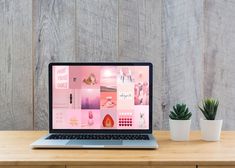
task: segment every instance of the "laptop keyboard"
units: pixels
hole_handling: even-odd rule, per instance
[[[70,135],[62,134],[53,134],[48,137],[45,139],[51,140],[60,139],[81,140],[149,140],[149,136],[147,135],[136,135],[130,134],[116,135],[118,134],[112,135],[106,135],[108,134],[103,135],[99,134],[95,135],[89,134],[78,134],[74,135],[68,134]]]

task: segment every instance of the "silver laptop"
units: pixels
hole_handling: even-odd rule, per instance
[[[152,134],[152,63],[49,63],[49,134],[32,143],[31,148],[149,148],[153,149],[158,147],[156,140]]]

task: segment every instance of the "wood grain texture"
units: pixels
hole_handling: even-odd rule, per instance
[[[162,82],[162,53],[161,46],[161,0],[134,0],[130,1],[126,0],[120,0],[119,3],[119,54],[118,61],[142,61],[146,62],[148,61],[154,64],[153,74],[154,74],[153,88],[154,92],[153,97],[153,108],[154,128],[162,129],[162,119],[161,102],[162,88],[161,90]]]
[[[222,165],[218,166],[214,165],[216,166],[198,166],[198,168],[234,168],[234,166],[220,166]]]
[[[159,166],[143,166],[139,165],[141,166],[135,165],[137,166],[122,166],[122,168],[196,168],[196,166],[161,166],[163,165]],[[95,168],[93,167],[98,168],[110,168],[110,165],[104,165],[100,166],[67,166],[67,168]],[[111,166],[111,168],[120,168],[120,166]]]
[[[64,166],[1,166],[0,164],[0,168],[67,168]]]
[[[73,149],[37,149],[33,150],[29,146],[31,143],[47,133],[46,131],[0,131],[0,165],[25,165],[43,165],[47,166],[52,165],[59,165],[89,167],[93,166],[102,167],[102,166],[107,167],[128,167],[133,168],[137,166],[146,168],[151,166],[151,168],[165,166],[206,166],[210,165],[223,166],[227,165],[231,166],[235,166],[235,132],[233,131],[222,132],[221,137],[221,141],[217,142],[208,142],[200,140],[200,132],[198,131],[191,132],[189,141],[180,142],[172,141],[170,139],[170,133],[166,131],[155,131],[154,134],[157,138],[160,146],[158,150],[142,150],[124,149],[120,150],[114,149],[101,149],[97,150],[93,149],[81,149],[77,150]]]
[[[59,62],[62,61],[75,61],[75,14],[76,16],[75,7],[75,0],[66,1],[66,0],[39,0],[34,2],[33,6],[34,10],[33,16],[35,20],[33,25],[35,37],[34,38],[34,42],[35,46],[34,51],[34,76],[35,74],[34,83],[34,89],[35,87],[34,96],[34,129],[48,129],[48,63],[55,61]]]
[[[80,62],[89,61],[113,61],[117,60],[118,48],[118,0],[95,0],[91,1],[83,0],[77,0],[76,3],[76,54],[77,56],[76,61]]]
[[[203,50],[204,52],[203,43],[203,0],[180,0],[174,1],[168,0],[164,0],[162,6],[162,41],[163,59],[162,63],[163,67],[163,81],[162,85],[163,89],[162,102],[163,127],[164,129],[168,128],[169,113],[175,103],[186,103],[193,114],[191,128],[195,129],[199,129],[198,120],[198,110],[197,105],[203,96]]]
[[[205,68],[204,75],[205,73],[204,84],[204,91],[205,97],[213,97],[219,99],[220,103],[218,110],[218,118],[224,119],[223,125],[223,129],[230,130],[235,128],[235,116],[234,114],[235,108],[234,104],[235,100],[235,82],[234,78],[235,74],[235,59],[234,55],[235,51],[235,24],[234,20],[235,14],[235,1],[230,0],[228,1],[223,0],[219,1],[215,0],[209,0],[205,2],[205,22],[207,23],[205,27],[205,48],[206,48],[204,57],[205,63]]]
[[[0,70],[0,129],[33,129],[33,111],[32,104],[33,100],[32,95],[32,46],[31,42],[32,36],[32,2],[29,0],[22,1],[12,0],[1,1],[0,2]]]

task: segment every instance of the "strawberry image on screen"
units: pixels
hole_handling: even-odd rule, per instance
[[[103,126],[105,127],[109,127],[110,128],[114,126],[114,121],[112,117],[108,114],[104,117],[103,122]]]

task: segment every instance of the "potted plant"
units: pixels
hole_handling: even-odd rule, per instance
[[[170,129],[171,139],[175,141],[185,141],[189,140],[190,128],[191,122],[191,118],[192,114],[193,113],[189,112],[187,105],[186,107],[186,104],[175,104],[177,105],[173,106],[173,111],[170,112],[169,118]]]
[[[201,134],[202,139],[208,141],[216,141],[220,140],[220,135],[222,127],[222,124],[223,120],[215,120],[219,103],[219,101],[218,100],[210,99],[204,99],[202,103],[202,107],[199,106],[200,111],[201,111],[205,118],[200,120]]]

